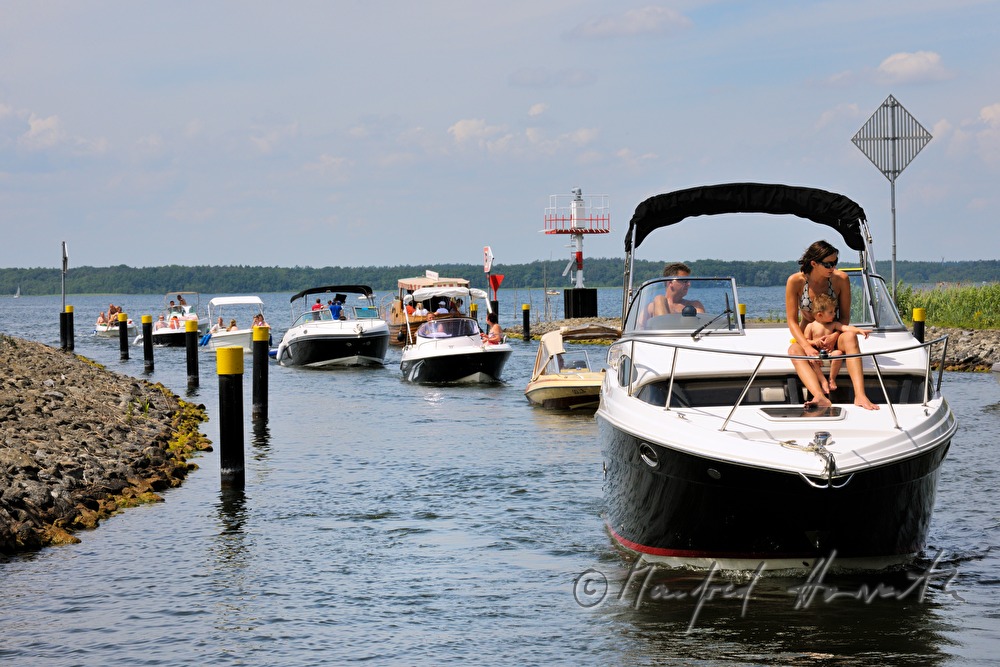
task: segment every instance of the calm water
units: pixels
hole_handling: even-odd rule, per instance
[[[592,415],[555,414],[529,407],[523,396],[536,346],[515,341],[503,384],[489,387],[421,387],[401,382],[395,347],[384,369],[314,372],[270,366],[270,421],[261,433],[246,424],[247,489],[241,494],[220,491],[218,452],[206,453],[182,487],[164,493],[165,502],[127,511],[80,535],[83,543],[0,561],[0,663],[14,665],[306,665],[360,662],[382,665],[500,664],[507,665],[967,665],[993,662],[1000,634],[997,494],[1000,478],[996,441],[1000,435],[1000,385],[989,375],[946,374],[944,388],[962,424],[943,470],[926,559],[907,572],[863,578],[828,575],[822,583],[839,586],[842,596],[806,598],[806,578],[735,579],[729,595],[722,594],[726,580],[676,571],[655,571],[645,594],[638,592],[645,573],[630,573],[602,527],[602,460]],[[89,321],[112,300],[134,315],[158,312],[159,297],[70,297],[77,313],[76,351],[122,373],[143,377],[142,349],[133,347],[129,362],[120,362],[117,341],[88,338]],[[218,394],[213,355],[201,356],[201,388],[188,396],[184,350],[157,349],[154,379],[208,408],[207,436],[218,443]],[[58,345],[59,297],[0,299],[0,331]],[[276,342],[288,322],[287,294],[265,295]],[[526,296],[501,293],[501,324],[519,323]],[[616,290],[600,290],[600,314],[616,316],[620,307]],[[880,584],[885,597],[868,603],[847,595]],[[921,602],[916,592],[908,575],[931,581]],[[542,313],[541,291],[534,291],[532,311]],[[249,371],[245,391],[249,419]]]

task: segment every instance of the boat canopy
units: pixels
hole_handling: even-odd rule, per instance
[[[361,294],[369,298],[374,294],[370,286],[364,285],[331,285],[329,286],[314,287],[301,291],[290,298],[290,303],[312,294],[323,293],[348,293]]]
[[[413,292],[413,298],[417,301],[421,301],[435,297],[443,297],[454,298],[467,297],[482,299],[487,299],[487,293],[482,289],[462,287],[425,287],[417,290]]]
[[[208,304],[210,308],[234,305],[252,305],[263,306],[262,300],[256,296],[227,296],[223,297],[216,297],[211,299]]]
[[[814,188],[775,184],[733,183],[690,188],[650,197],[637,206],[625,238],[625,252],[629,253],[636,247],[654,230],[695,216],[740,213],[790,214],[832,227],[839,232],[849,247],[858,251],[865,251],[865,241],[862,231],[866,217],[862,208],[846,196]]]
[[[427,287],[468,287],[469,281],[463,278],[431,277],[427,276],[421,276],[417,277],[398,279],[398,286],[400,290],[412,291]]]

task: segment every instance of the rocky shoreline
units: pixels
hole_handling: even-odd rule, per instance
[[[187,460],[196,452],[212,449],[198,427],[207,417],[204,407],[184,402],[162,385],[114,373],[84,358],[23,339],[0,335],[0,544],[0,555],[31,551],[51,545],[79,542],[76,531],[96,527],[102,519],[130,506],[163,500],[156,492],[179,485],[195,465]]]
[[[926,327],[924,340],[929,341],[947,334],[949,338],[945,362],[945,370],[954,371],[989,371],[996,366],[1000,369],[1000,330],[974,330],[938,327]],[[532,339],[538,339],[545,333],[558,329],[563,326],[571,326],[594,322],[618,328],[621,322],[620,318],[576,318],[544,322],[532,323],[530,329]],[[516,326],[505,329],[507,336],[520,339],[523,337],[523,326]]]

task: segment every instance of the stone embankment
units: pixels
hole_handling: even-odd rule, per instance
[[[197,427],[207,418],[204,407],[188,404],[161,385],[114,373],[81,357],[26,340],[0,335],[0,553],[7,554],[35,550],[48,545],[77,542],[76,531],[97,526],[100,520],[125,507],[162,500],[156,492],[179,485],[194,465],[186,460],[195,452],[212,449]]]
[[[989,371],[995,365],[1000,364],[1000,330],[973,330],[938,327],[927,327],[924,340],[929,341],[947,334],[949,337],[944,370],[965,371]],[[620,327],[620,318],[580,318],[534,323],[530,326],[532,338],[536,339],[545,333],[562,327],[594,322],[614,327]],[[505,329],[508,336],[521,338],[523,333],[521,325]]]

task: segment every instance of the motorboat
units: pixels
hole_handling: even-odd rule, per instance
[[[923,342],[907,330],[875,265],[865,213],[857,203],[842,195],[806,187],[740,183],[698,187],[650,197],[637,207],[626,234],[622,337],[608,348],[608,368],[596,413],[605,467],[606,528],[617,545],[649,562],[682,567],[736,570],[809,570],[821,562],[843,569],[877,570],[910,562],[925,549],[939,471],[958,425],[940,387],[947,337]],[[830,395],[832,407],[811,407],[793,366],[787,327],[745,325],[738,313],[739,297],[735,278],[690,276],[689,295],[703,304],[705,311],[653,315],[648,306],[677,277],[653,279],[636,287],[632,284],[634,252],[652,231],[695,217],[733,213],[792,215],[833,228],[859,257],[859,268],[849,269],[852,325],[873,331],[859,343],[861,357],[866,395],[880,410],[867,410],[854,404],[853,384],[844,380]]]
[[[390,345],[401,346],[415,341],[414,335],[417,328],[427,320],[427,315],[417,315],[407,312],[407,306],[417,307],[420,303],[413,300],[413,292],[420,289],[435,287],[469,287],[469,280],[462,278],[441,277],[436,271],[426,270],[424,275],[399,279],[397,283],[398,292],[384,308],[383,317],[389,326],[390,336]],[[422,304],[429,312],[435,309],[431,303]]]
[[[93,335],[97,337],[118,339],[121,334],[118,320],[115,318],[108,322],[95,324]],[[126,335],[130,341],[138,334],[138,328],[135,322],[130,318],[126,322]]]
[[[567,350],[563,343],[570,341],[616,340],[620,335],[620,329],[595,323],[563,328],[545,333],[541,337],[532,374],[525,391],[525,396],[530,403],[545,408],[576,410],[594,410],[598,407],[600,388],[604,379],[604,368],[593,363],[587,350],[582,348]]]
[[[415,290],[412,295],[414,300],[420,302],[432,302],[438,312],[432,313],[429,319],[417,327],[413,342],[406,344],[402,350],[400,367],[404,380],[419,383],[490,383],[500,381],[503,369],[512,352],[510,345],[505,340],[495,344],[486,341],[477,320],[469,314],[474,299],[484,300],[487,313],[491,312],[487,294],[484,290],[465,287],[428,287]]]
[[[255,319],[259,316],[264,323],[264,302],[257,296],[221,296],[210,299],[208,303],[208,321],[213,323],[208,333],[201,337],[200,345],[213,352],[222,347],[238,346],[243,348],[244,352],[249,353],[253,351],[253,328]]]
[[[285,333],[276,350],[275,357],[280,365],[293,367],[326,368],[344,366],[383,366],[388,347],[389,330],[385,321],[381,319],[372,289],[366,285],[331,285],[309,288],[291,296],[292,325]],[[307,301],[316,296],[314,304],[310,306]]]
[[[192,291],[173,291],[165,294],[163,308],[157,319],[153,323],[151,335],[152,342],[156,346],[181,347],[186,346],[186,334],[187,322],[192,321],[197,322],[197,335],[199,339],[209,331],[210,324],[206,318],[199,317],[200,307],[200,293]],[[136,344],[141,343],[143,338],[141,331],[135,339]]]

